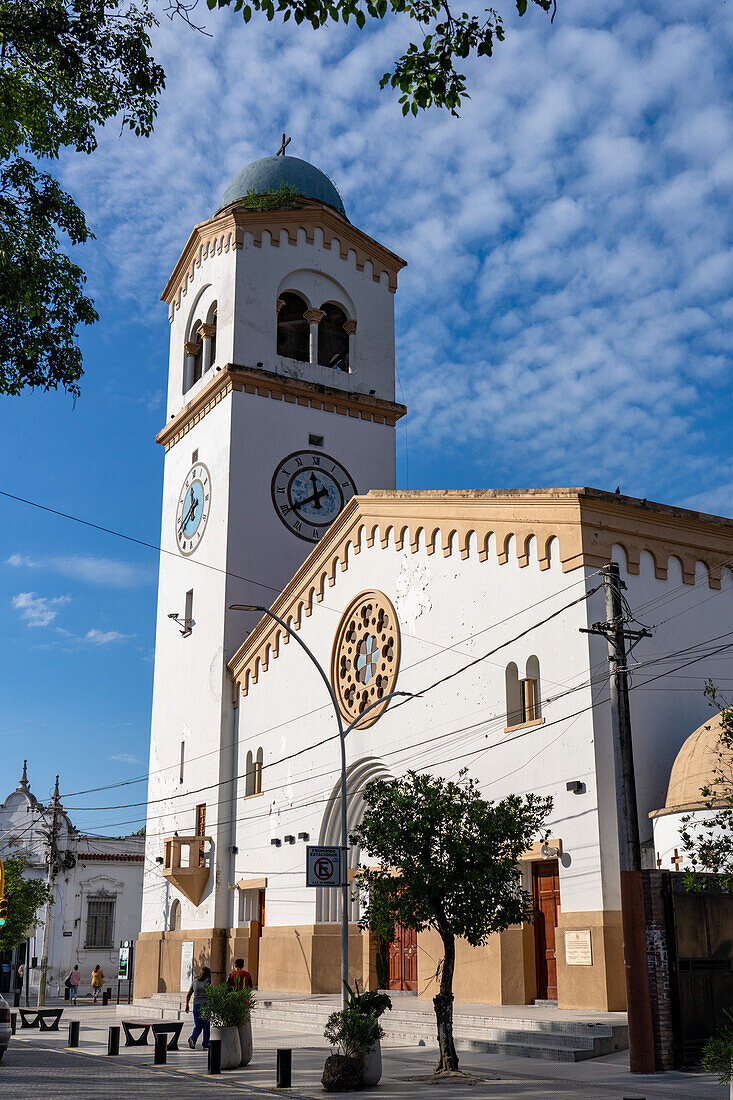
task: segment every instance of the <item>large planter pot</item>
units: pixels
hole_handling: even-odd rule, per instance
[[[210,1039],[221,1040],[221,1069],[225,1070],[237,1068],[241,1062],[242,1055],[239,1030],[236,1026],[228,1027],[211,1027]]]
[[[382,1066],[381,1045],[378,1038],[371,1049],[364,1057],[362,1079],[362,1087],[373,1087],[377,1085],[381,1078],[382,1074]]]
[[[240,1065],[245,1066],[251,1061],[253,1052],[251,1020],[246,1022],[238,1028],[241,1048],[241,1056]]]

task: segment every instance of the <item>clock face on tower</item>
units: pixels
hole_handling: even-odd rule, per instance
[[[305,450],[291,453],[279,463],[273,476],[271,489],[273,504],[282,522],[299,538],[314,543],[318,541],[348,501],[356,492],[355,484],[345,468],[337,460],[319,451]]]
[[[190,469],[184,481],[177,504],[175,522],[176,538],[180,552],[185,555],[190,555],[196,550],[202,539],[210,510],[211,498],[211,481],[208,469],[204,464],[197,462]]]

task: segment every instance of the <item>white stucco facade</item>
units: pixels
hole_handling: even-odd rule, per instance
[[[540,994],[532,928],[510,931],[477,954],[466,950],[457,965],[457,999],[517,1001],[557,997],[567,1007],[622,1008],[624,999],[616,814],[605,640],[585,631],[605,617],[600,567],[618,562],[629,607],[653,632],[633,650],[631,704],[641,838],[648,866],[654,861],[650,812],[663,803],[672,762],[687,734],[706,716],[702,685],[722,667],[708,641],[726,632],[733,605],[733,521],[590,489],[395,492],[394,424],[404,410],[394,403],[394,293],[400,261],[325,206],[306,202],[302,210],[257,212],[226,208],[195,230],[165,290],[171,324],[168,423],[158,437],[166,452],[146,851],[147,867],[138,962],[146,992],[178,988],[182,942],[193,941],[195,958],[223,974],[235,951],[244,955],[266,988],[315,992],[338,987],[338,897],[304,886],[305,843],[337,844],[339,755],[334,719],[323,683],[305,654],[271,619],[228,609],[232,603],[272,606],[331,671],[340,621],[356,597],[371,592],[394,608],[400,652],[396,686],[416,697],[395,703],[371,725],[348,736],[349,824],[358,823],[367,780],[422,769],[455,779],[465,766],[489,799],[532,792],[552,797],[549,852],[534,846],[521,864],[528,891],[555,860],[557,974]],[[313,447],[348,471],[356,490],[318,542],[307,544],[283,523],[274,504],[274,472],[285,458]],[[314,327],[322,304],[334,301],[352,325],[348,372],[278,355],[278,303],[288,294],[299,294]],[[175,528],[181,486],[197,462],[211,475],[206,529],[198,544],[181,546]],[[184,392],[194,332],[206,333],[216,317],[216,353],[199,380]],[[374,946],[357,931],[357,903],[351,902],[354,972],[371,983]],[[563,933],[587,934],[593,960],[583,969],[565,960]],[[189,840],[194,840],[190,866],[175,862]],[[429,960],[431,945],[423,939],[417,949]],[[192,622],[175,622],[192,605]]]

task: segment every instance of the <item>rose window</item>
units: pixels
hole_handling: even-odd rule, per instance
[[[395,689],[399,666],[400,646],[399,626],[394,608],[389,600],[382,592],[364,592],[354,600],[343,615],[337,631],[332,658],[332,680],[343,716],[349,722],[358,718],[367,707],[378,702]],[[365,718],[361,729],[374,723],[385,707],[375,706]]]

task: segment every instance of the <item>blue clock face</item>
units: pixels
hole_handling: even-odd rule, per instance
[[[176,511],[176,537],[179,548],[183,554],[188,555],[194,552],[202,539],[210,510],[211,498],[211,483],[209,471],[203,463],[196,463],[188,473],[181,490]]]
[[[290,455],[278,465],[272,480],[272,497],[275,508],[282,522],[298,537],[310,542],[317,542],[356,491],[354,483],[347,471],[338,461],[327,455],[316,451],[300,451]]]

